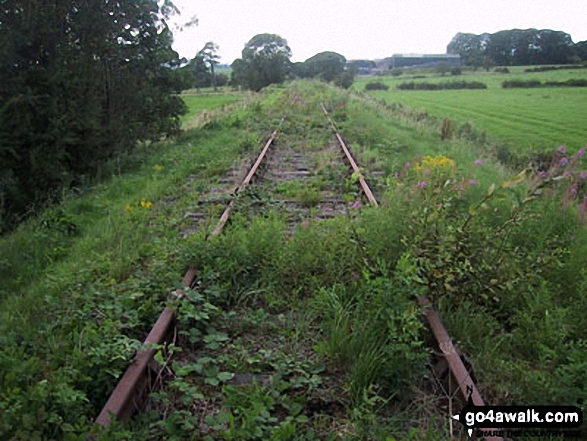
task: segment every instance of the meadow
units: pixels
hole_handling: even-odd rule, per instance
[[[362,91],[367,83],[374,81],[380,81],[390,86],[389,91],[373,91],[368,94],[389,103],[401,104],[440,118],[450,118],[462,123],[470,123],[477,129],[485,132],[497,142],[504,142],[511,146],[512,150],[524,153],[531,151],[549,151],[563,144],[575,151],[587,145],[587,88],[502,89],[501,85],[503,81],[519,80],[562,81],[587,78],[587,69],[566,70],[526,73],[523,67],[510,67],[510,73],[464,71],[461,76],[441,75],[428,71],[416,73],[427,78],[414,78],[409,70],[404,70],[404,74],[398,77],[382,77],[362,78],[355,82],[353,88],[358,91]],[[489,89],[481,90],[403,91],[395,89],[398,84],[406,82],[444,82],[461,80],[483,82]]]

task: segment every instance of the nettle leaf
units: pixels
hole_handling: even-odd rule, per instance
[[[220,372],[217,376],[217,378],[218,380],[223,382],[231,380],[234,376],[234,374],[229,372]]]
[[[165,361],[162,353],[159,349],[159,351],[157,351],[154,357],[155,361],[160,365],[165,365]]]

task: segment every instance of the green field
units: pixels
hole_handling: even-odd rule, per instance
[[[513,147],[523,151],[532,150],[553,150],[563,143],[575,151],[587,144],[587,88],[502,89],[501,82],[509,80],[565,81],[572,78],[587,78],[587,69],[553,71],[536,73],[525,73],[521,67],[516,67],[508,74],[490,72],[486,73],[465,72],[460,76],[428,74],[426,79],[414,79],[405,73],[398,77],[380,77],[362,78],[355,82],[354,89],[363,90],[366,83],[373,81],[381,81],[390,86],[388,91],[368,92],[373,96],[389,103],[399,103],[417,109],[424,109],[430,114],[440,118],[449,117],[462,123],[469,122],[476,128],[487,132],[492,139],[506,142]],[[440,82],[461,80],[483,82],[488,86],[488,90],[400,91],[395,88],[397,84],[405,82]]]
[[[181,118],[184,123],[194,119],[194,117],[200,115],[204,112],[208,112],[232,104],[241,100],[247,95],[245,93],[234,93],[189,93],[189,90],[181,96],[188,108],[188,112]]]

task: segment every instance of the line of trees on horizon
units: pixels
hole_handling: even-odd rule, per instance
[[[587,40],[575,44],[570,35],[562,31],[528,29],[524,30],[514,29],[500,31],[492,34],[486,33],[478,35],[469,33],[458,33],[447,46],[447,54],[459,54],[466,65],[477,67],[531,65],[562,64],[572,64],[587,61]]]
[[[290,59],[292,54],[287,41],[278,34],[258,34],[248,41],[242,51],[242,57],[234,61],[231,65],[231,71],[230,86],[258,91],[271,84],[279,84],[288,79],[297,78],[317,78],[327,82],[333,82],[340,87],[349,88],[353,83],[355,68],[347,68],[347,61],[345,57],[335,52],[327,51],[319,53],[303,62],[292,63]],[[222,74],[215,74],[214,67],[218,64],[216,52],[219,47],[209,41],[201,51],[181,69],[187,77],[187,82],[191,88],[214,87],[223,85],[227,83],[227,77]]]

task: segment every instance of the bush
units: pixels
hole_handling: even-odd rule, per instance
[[[511,80],[509,81],[504,81],[502,84],[502,88],[532,88],[541,87],[542,85],[541,81],[535,80]]]
[[[499,73],[503,73],[507,74],[510,73],[509,69],[507,67],[504,67],[500,68],[496,68],[495,67],[494,72]]]
[[[487,86],[483,83],[479,82],[455,81],[440,83],[435,83],[421,82],[417,83],[413,82],[407,83],[402,83],[397,86],[397,89],[404,90],[447,90],[470,89],[487,89]]]
[[[402,69],[398,68],[394,68],[396,69],[392,69],[390,73],[391,73],[392,76],[396,77],[400,76],[404,73]]]
[[[570,79],[564,82],[551,81],[543,83],[537,80],[526,80],[528,81],[518,80],[504,81],[502,84],[502,88],[528,88],[551,87],[587,87],[587,79]]]
[[[365,90],[369,91],[374,90],[388,90],[389,88],[389,86],[381,82],[377,81],[378,82],[371,82],[367,84],[366,83]]]
[[[462,71],[460,67],[454,67],[451,71],[451,75],[456,76],[461,75],[462,73]]]

